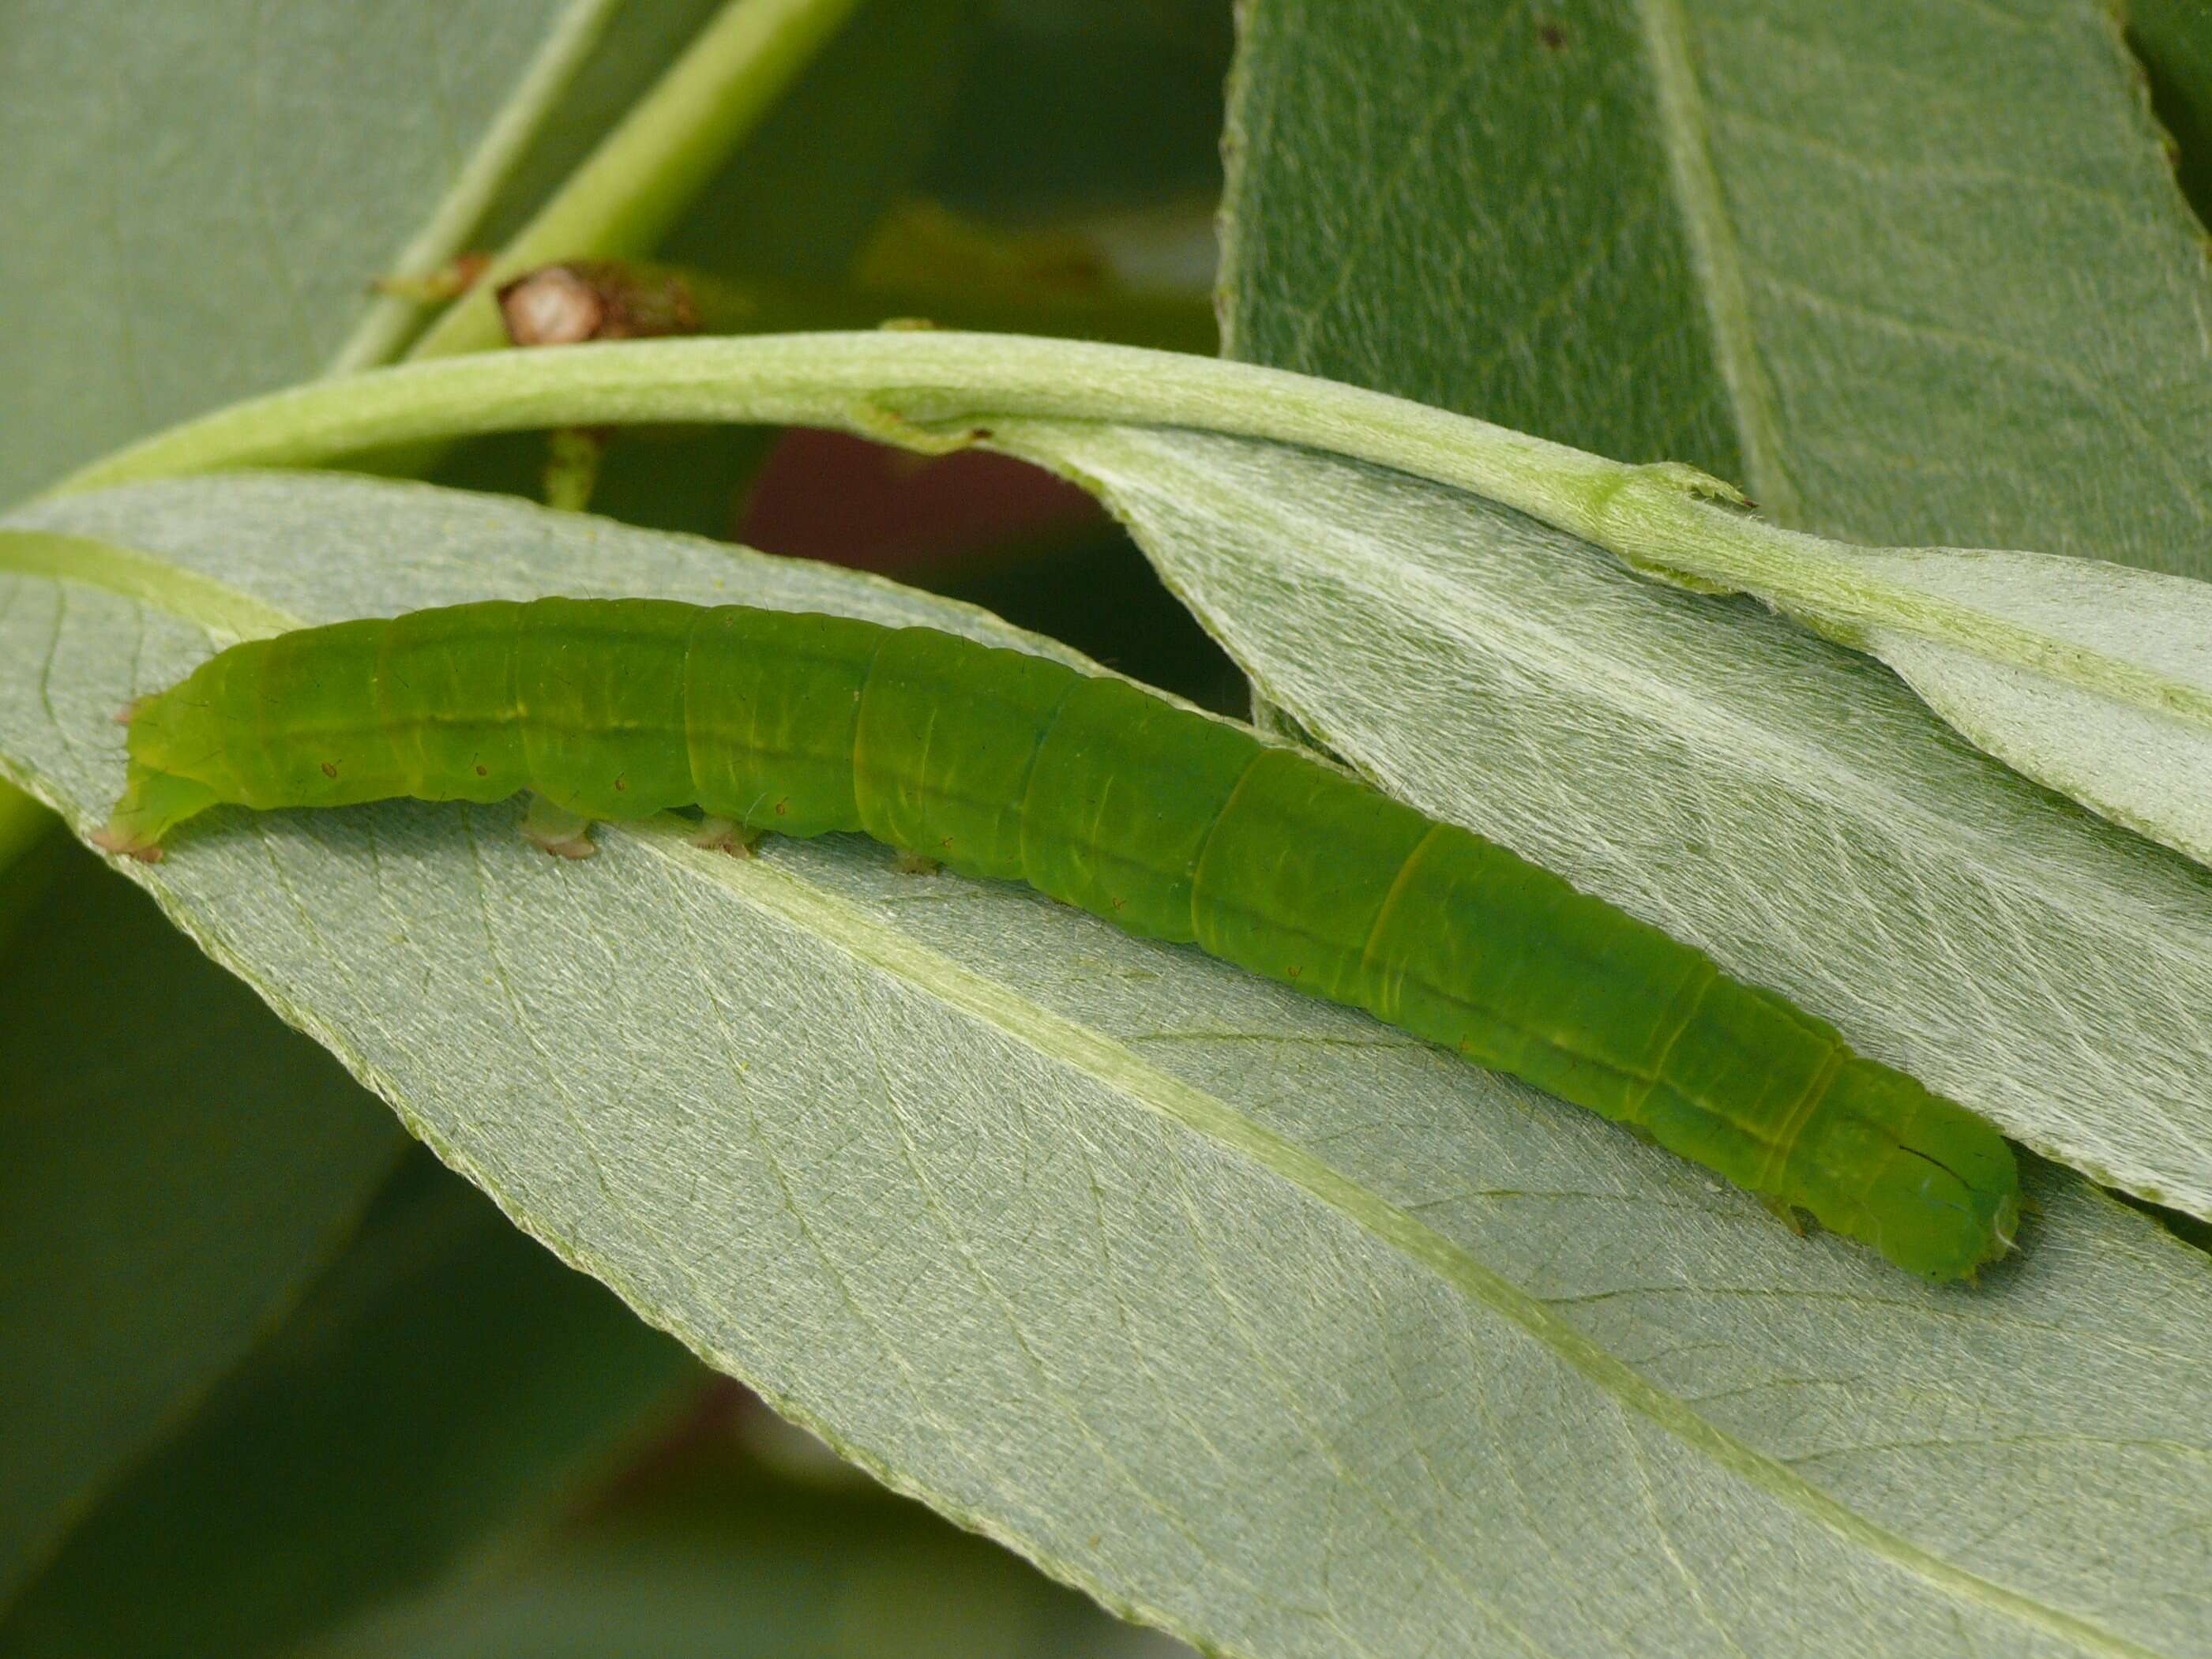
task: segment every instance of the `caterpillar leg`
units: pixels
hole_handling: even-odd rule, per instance
[[[710,850],[720,850],[740,857],[750,857],[763,831],[749,828],[734,819],[708,816],[702,820],[698,829],[690,838],[693,845]]]
[[[902,874],[927,875],[938,873],[942,868],[941,861],[912,851],[901,851],[895,861],[895,868]]]
[[[128,855],[147,862],[158,861],[162,854],[158,842],[176,824],[218,803],[215,790],[197,781],[133,764],[127,770],[125,791],[117,803],[106,826],[91,837],[94,844],[108,852]]]
[[[1784,1200],[1762,1194],[1758,1201],[1794,1235],[1801,1238],[1807,1235],[1808,1229],[1805,1216],[1799,1207]]]
[[[592,856],[597,850],[590,838],[591,818],[553,804],[542,795],[532,795],[521,828],[524,838],[547,853],[563,859],[578,860]]]

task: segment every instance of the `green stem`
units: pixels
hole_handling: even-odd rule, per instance
[[[489,350],[505,343],[492,293],[504,279],[539,264],[564,258],[641,254],[657,243],[690,202],[864,0],[729,0],[683,55],[495,258],[471,295],[451,307],[416,343],[409,356],[422,358]]]
[[[682,294],[695,316],[694,326],[637,332],[723,335],[873,330],[896,319],[923,319],[937,328],[1112,341],[1211,356],[1218,341],[1211,301],[1206,295],[1134,290],[1104,283],[1091,288],[1063,290],[1042,284],[1022,290],[1004,283],[990,287],[950,274],[939,279],[806,283],[759,277],[734,279],[690,267],[643,260],[564,262],[567,269],[612,273],[598,282],[646,296],[648,304],[667,294]]]
[[[494,197],[513,173],[550,112],[599,41],[622,0],[574,0],[544,40],[518,86],[422,228],[393,262],[394,274],[414,276],[428,273],[452,261],[482,221]],[[420,326],[425,312],[420,301],[388,295],[371,305],[328,366],[328,374],[353,372],[391,361]]]
[[[592,344],[414,365],[310,385],[235,405],[171,429],[84,469],[58,487],[64,491],[226,467],[319,465],[364,449],[505,430],[667,421],[832,426],[927,451],[991,439],[1020,452],[1021,434],[1000,429],[1022,420],[1162,426],[1293,444],[1387,467],[1483,495],[1608,550],[1640,571],[1710,590],[1747,591],[1843,638],[1895,627],[2164,714],[2212,725],[2212,696],[2201,688],[1946,599],[1901,589],[1869,571],[1864,550],[1781,529],[1714,501],[1732,490],[1680,465],[1627,465],[1413,402],[1277,369],[1137,348],[1016,336],[886,331]]]
[[[414,364],[299,386],[228,406],[119,451],[64,480],[55,494],[227,467],[320,465],[362,450],[426,440],[559,426],[675,422],[835,425],[925,447],[958,443],[992,422],[1025,417],[1176,426],[1303,444],[1438,478],[1547,516],[1587,535],[1628,483],[1650,473],[1425,405],[1287,372],[1188,355],[1087,342],[923,330],[791,334],[593,344]]]

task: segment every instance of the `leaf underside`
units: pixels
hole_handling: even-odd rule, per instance
[[[2203,575],[2212,487],[2199,434],[2212,394],[2212,279],[2114,9],[2095,0],[1834,6],[1820,0],[1581,0],[1507,10],[1378,0],[1351,30],[1325,0],[1269,0],[1248,9],[1229,118],[1223,319],[1232,356],[1415,398],[1630,461],[1690,461],[1742,485],[1780,522],[1851,540],[2048,550],[2081,563],[1928,548],[1817,550],[1837,581],[1885,584],[1886,621],[1777,597],[1814,624],[1881,655],[1964,732],[2029,774],[2201,859],[2212,846],[2203,726],[2159,711],[2208,684],[2200,589],[2138,586],[2100,561]],[[1464,818],[1838,1020],[1856,1042],[1977,1104],[2029,1144],[2148,1196],[2203,1214],[2212,1201],[2205,1066],[2205,889],[2199,876],[2046,804],[1911,711],[1887,678],[1739,607],[1728,617],[1622,586],[1530,544],[1526,528],[1469,526],[1440,546],[1368,535],[1346,513],[1330,576],[1293,540],[1274,570],[1164,555],[1268,698],[1418,805]],[[1973,603],[1983,636],[2025,623],[2054,651],[2087,641],[2166,676],[2153,698],[2124,705],[1904,625],[1931,594]],[[2192,38],[2160,0],[2136,20],[2187,109]],[[1438,683],[1415,720],[1374,659],[1382,653]],[[1278,589],[1317,579],[1344,592],[1301,617]],[[1168,477],[1150,452],[1138,492],[1158,520]],[[1314,644],[1349,620],[1359,642],[1316,664]]]
[[[1229,1650],[1279,1653],[1516,1647],[1823,1652],[1843,1626],[1875,1647],[2035,1652],[2201,1644],[2212,1624],[2202,1540],[2212,1392],[2195,1360],[2212,1296],[2202,1257],[2071,1176],[2040,1169],[2027,1247],[1970,1289],[1934,1292],[1832,1240],[1794,1238],[1749,1201],[1593,1118],[1471,1069],[1357,1015],[1280,992],[1191,952],[1149,945],[1013,887],[902,875],[867,843],[771,844],[751,862],[696,851],[672,825],[611,833],[591,865],[560,866],[519,842],[514,811],[398,805],[336,813],[216,814],[144,877],[177,920],[340,1055],[531,1231],[866,1464],[1122,1607]],[[40,516],[310,622],[480,597],[635,592],[838,609],[1006,639],[986,618],[846,574],[430,489],[335,477],[246,476],[136,487],[44,508]],[[103,814],[121,774],[115,706],[176,676],[216,642],[204,626],[135,598],[137,566],[82,556],[77,580],[1,576],[11,768],[83,826]],[[1785,1581],[1741,1547],[1770,1539],[1800,1565]]]

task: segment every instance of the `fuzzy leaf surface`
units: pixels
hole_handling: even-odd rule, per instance
[[[2025,1249],[1971,1287],[1936,1291],[1833,1240],[1794,1238],[1747,1200],[1596,1119],[1483,1073],[1351,1012],[1297,997],[1190,951],[1146,944],[1017,887],[901,875],[886,850],[849,839],[772,845],[750,862],[694,850],[665,823],[607,834],[599,860],[562,866],[519,842],[515,812],[398,804],[342,813],[218,813],[143,877],[174,917],[387,1097],[421,1134],[551,1248],[884,1477],[1121,1607],[1228,1652],[1833,1652],[1840,1632],[1869,1651],[2189,1652],[2212,1638],[2211,1386],[2199,1361],[2212,1294],[2205,1257],[2062,1170],[2030,1171],[2040,1213]],[[87,829],[120,782],[117,703],[173,678],[236,629],[500,595],[629,593],[830,608],[1007,638],[980,615],[852,575],[416,486],[252,474],[137,486],[57,503],[7,548],[0,732],[9,770]]]
[[[2148,1198],[2212,1216],[2212,1106],[2205,1094],[2212,872],[2069,805],[1971,747],[1878,664],[1715,589],[1750,580],[1835,635],[1894,633],[1900,657],[1932,645],[1938,669],[1970,675],[1960,720],[2002,750],[2025,731],[2057,759],[2044,769],[2122,817],[2201,822],[2205,784],[2185,759],[2207,727],[2206,664],[2172,592],[2202,599],[2187,579],[2059,556],[1859,549],[1786,531],[1711,501],[1715,481],[1673,465],[1630,466],[1395,397],[1256,367],[1097,343],[946,331],[638,342],[416,367],[252,401],[163,434],[73,479],[72,487],[254,463],[315,464],[380,442],[556,423],[677,419],[831,424],[927,449],[982,441],[1064,471],[1105,499],[1255,684],[1315,739],[1423,810],[1490,836],[1837,1022],[1857,1046],[1957,1097],[2039,1150]],[[2051,684],[2089,692],[2063,713],[2106,720],[2127,742],[2046,728]],[[1972,556],[2011,574],[1993,591],[1950,591]],[[67,499],[26,510],[21,523],[64,523]],[[1673,592],[1623,565],[1706,590]]]

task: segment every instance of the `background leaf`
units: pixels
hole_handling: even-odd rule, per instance
[[[315,1044],[274,1020],[247,988],[209,963],[138,892],[72,842],[52,886],[24,917],[18,945],[0,967],[0,1374],[6,1376],[6,1433],[0,1436],[0,1608],[75,1525],[289,1308],[327,1257],[343,1248],[407,1142],[390,1115]]]
[[[1048,1582],[988,1542],[956,1531],[838,1463],[843,1481],[778,1474],[749,1449],[775,1420],[755,1403],[741,1418],[711,1411],[647,1465],[592,1495],[544,1540],[440,1592],[378,1614],[311,1650],[317,1659],[1170,1659],[1189,1651],[1162,1635],[1119,1624],[1084,1597]]]
[[[2212,1453],[2212,1389],[2198,1361],[2212,1288],[2205,1257],[2068,1175],[2032,1168],[2039,1217],[2025,1249],[1969,1288],[1936,1291],[1832,1239],[1794,1239],[1747,1200],[1626,1134],[1375,1024],[1003,885],[899,876],[887,851],[848,839],[774,846],[750,862],[696,852],[664,823],[610,833],[592,866],[556,867],[514,838],[514,811],[397,805],[348,813],[218,814],[145,876],[179,919],[331,1043],[527,1228],[866,1466],[1117,1605],[1231,1650],[1303,1654],[1527,1644],[1573,1651],[1830,1652],[1836,1646],[2042,1652],[2201,1647],[2212,1632],[2203,1461]],[[933,618],[989,638],[986,620],[855,577],[423,488],[325,477],[244,475],[137,487],[55,505],[49,517],[151,558],[308,619],[490,593],[657,592]],[[0,715],[10,764],[85,823],[103,813],[120,774],[110,709],[131,684],[165,684],[209,646],[186,617],[142,601],[144,568],[98,555],[68,581],[11,574]]]
[[[1232,39],[1231,8],[1217,0],[994,0],[988,33],[926,178],[928,187],[974,210],[1032,222],[1133,204],[1194,198],[1210,204],[1218,192],[1222,91]]]
[[[691,204],[659,249],[671,259],[740,279],[752,276],[828,284],[845,278],[866,237],[929,161],[983,28],[982,0],[872,0],[866,9],[834,40],[720,178]]]
[[[369,280],[390,272],[498,121],[529,122],[510,102],[556,30],[574,31],[562,48],[586,43],[605,0],[400,0],[368,8],[329,0],[270,6],[239,0],[171,7],[127,0],[30,0],[0,17],[0,146],[11,161],[0,181],[0,222],[9,225],[9,258],[0,264],[0,374],[15,411],[0,461],[0,501],[9,501],[106,448],[198,410],[319,373],[373,304]]]
[[[669,1339],[642,1326],[599,1285],[567,1268],[514,1229],[480,1194],[419,1152],[380,1195],[352,1246],[320,1277],[298,1310],[151,1458],[106,1495],[0,1626],[0,1651],[17,1659],[154,1652],[179,1659],[277,1653],[375,1599],[418,1586],[480,1539],[598,1468],[696,1368]]]
[[[1627,459],[1684,459],[1737,482],[1783,522],[1859,542],[2033,548],[2197,575],[2212,572],[2203,422],[2212,399],[2211,291],[2200,229],[2177,190],[2115,9],[2098,0],[1831,5],[1821,0],[1568,0],[1511,11],[1383,0],[1349,29],[1327,0],[1256,0],[1239,58],[1225,251],[1232,355],[1390,390]]]
[[[2128,41],[2144,68],[2156,116],[2175,145],[2178,178],[2202,222],[2212,207],[2212,15],[2187,0],[2134,0],[2123,15]]]
[[[1230,166],[1222,212],[1224,355],[1370,386],[1626,461],[1685,461],[1730,481],[1744,477],[1743,448],[1719,374],[1692,250],[1672,196],[1636,7],[1621,0],[1575,0],[1535,8],[1452,8],[1391,0],[1364,8],[1360,28],[1339,29],[1328,0],[1257,0],[1245,7],[1223,148]]]

